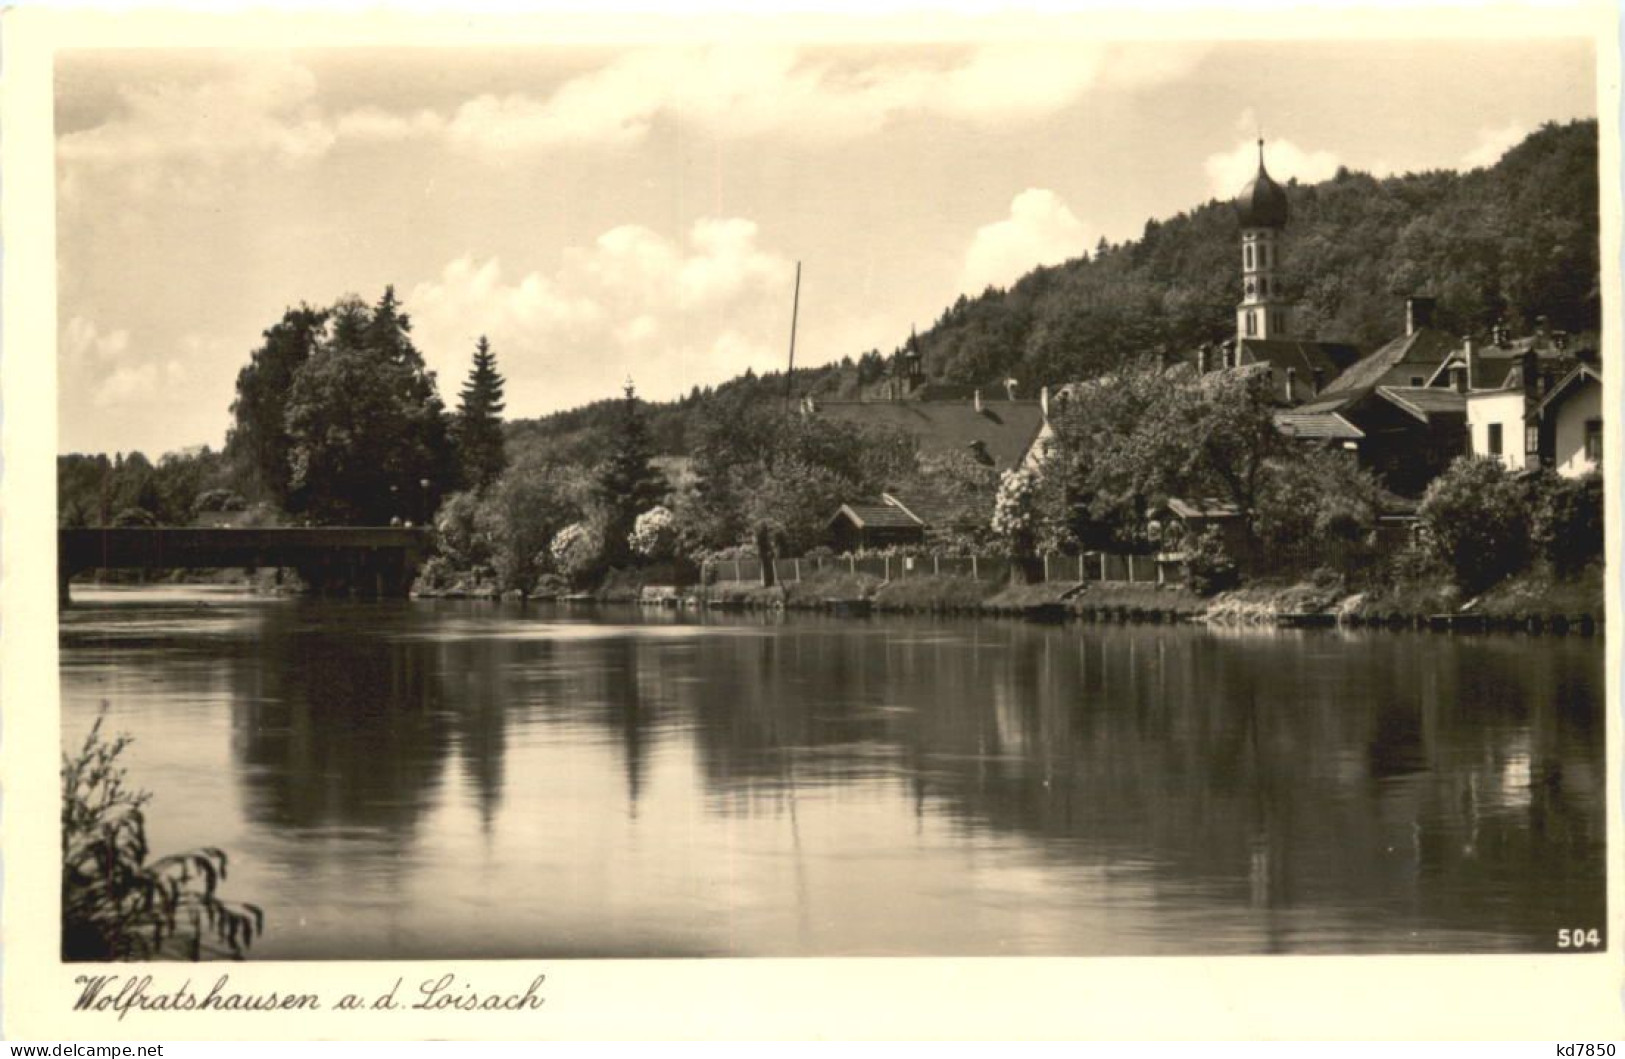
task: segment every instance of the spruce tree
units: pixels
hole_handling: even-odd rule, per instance
[[[465,484],[476,490],[484,490],[500,476],[506,465],[501,419],[504,408],[503,391],[505,381],[496,368],[496,359],[485,336],[480,336],[469,374],[462,390],[454,427]]]
[[[626,562],[631,554],[628,538],[638,515],[660,503],[668,490],[664,476],[652,465],[653,445],[633,384],[629,380],[614,424],[610,455],[598,469],[594,489],[604,517],[604,560],[612,565]]]

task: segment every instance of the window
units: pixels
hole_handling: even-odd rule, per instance
[[[1499,423],[1488,424],[1488,451],[1490,455],[1499,456],[1503,453],[1503,426]]]
[[[1584,444],[1584,453],[1586,461],[1600,466],[1602,459],[1602,419],[1590,419],[1585,423]]]
[[[1540,430],[1538,424],[1528,424],[1525,430],[1525,454],[1531,457],[1538,457],[1540,450]]]
[[[1254,259],[1253,248],[1251,244],[1244,246],[1244,264],[1246,269],[1252,270],[1254,266]]]
[[[1425,381],[1423,377],[1419,376],[1410,377],[1409,385],[1412,387],[1420,387],[1424,386]]]
[[[1256,330],[1257,320],[1255,311],[1249,310],[1246,315],[1245,328],[1246,334],[1250,337],[1256,335]]]

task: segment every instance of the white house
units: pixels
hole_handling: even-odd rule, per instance
[[[1539,465],[1539,429],[1528,423],[1528,402],[1523,388],[1486,390],[1469,392],[1466,396],[1466,403],[1470,450],[1473,455],[1497,457],[1508,470],[1518,471]]]

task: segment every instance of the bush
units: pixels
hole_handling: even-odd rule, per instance
[[[658,505],[636,517],[629,538],[629,545],[635,554],[647,560],[657,561],[670,558],[674,553],[677,540],[675,521],[670,509]]]
[[[1577,479],[1568,479],[1547,471],[1535,486],[1529,537],[1536,553],[1549,564],[1559,578],[1572,578],[1603,555],[1604,484],[1600,475],[1593,474]]]
[[[1457,585],[1466,593],[1477,594],[1525,566],[1530,556],[1530,489],[1493,458],[1467,456],[1456,459],[1446,472],[1429,485],[1417,513],[1426,545],[1451,573]]]
[[[1217,526],[1209,526],[1186,548],[1187,580],[1190,588],[1199,595],[1208,596],[1235,587],[1240,582],[1239,569],[1224,547],[1223,534]]]
[[[112,520],[112,526],[120,528],[152,528],[158,526],[158,520],[150,511],[139,507],[128,507],[119,511]]]
[[[69,961],[146,960],[169,957],[201,959],[207,938],[224,947],[224,953],[240,959],[263,928],[263,913],[255,904],[227,904],[216,895],[216,887],[226,876],[227,856],[221,849],[205,848],[149,861],[143,809],[151,795],[125,788],[126,771],[116,761],[131,740],[126,735],[104,740],[99,717],[75,758],[64,756],[61,769],[62,917],[62,958]]]
[[[574,584],[580,584],[595,570],[601,561],[603,551],[602,530],[589,521],[570,523],[555,535],[549,547],[549,553],[553,564],[560,574]]]
[[[246,510],[248,506],[247,501],[239,494],[228,489],[218,488],[205,491],[198,495],[193,505],[193,513],[234,512]]]

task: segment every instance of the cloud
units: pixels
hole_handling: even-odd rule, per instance
[[[1337,155],[1329,151],[1319,150],[1309,151],[1285,139],[1268,139],[1265,145],[1265,161],[1270,175],[1283,184],[1293,178],[1303,183],[1313,183],[1332,177],[1343,162]],[[1228,198],[1237,194],[1255,175],[1258,167],[1258,146],[1255,138],[1239,142],[1233,150],[1210,155],[1204,162],[1211,192],[1215,197]]]
[[[1202,53],[1198,49],[1081,45],[1076,42],[1033,41],[987,44],[945,61],[938,56],[882,59],[866,64],[812,58],[790,47],[765,45],[638,49],[626,53],[605,67],[569,81],[545,100],[526,95],[482,96],[463,104],[446,125],[453,144],[484,151],[508,151],[569,144],[619,145],[639,141],[661,118],[685,122],[718,136],[745,137],[785,131],[802,138],[837,139],[873,134],[901,115],[918,114],[990,124],[1048,115],[1073,104],[1092,86],[1138,88],[1183,76]]]
[[[1475,146],[1462,157],[1459,168],[1463,171],[1492,166],[1498,162],[1507,150],[1515,146],[1528,136],[1530,128],[1515,121],[1501,127],[1481,129]]]
[[[77,315],[70,318],[61,329],[58,342],[59,359],[65,369],[98,371],[121,358],[129,348],[129,331],[121,329],[104,334],[93,321]]]
[[[57,157],[63,168],[64,195],[74,194],[86,173],[116,173],[135,191],[188,191],[219,175],[220,168],[232,162],[295,164],[323,156],[335,143],[336,131],[315,106],[316,79],[309,71],[287,59],[258,58],[239,62],[228,76],[189,84],[165,81],[122,88],[119,111],[101,124],[61,135],[57,142]]]
[[[469,355],[479,334],[489,336],[507,378],[510,408],[558,407],[612,396],[629,374],[647,397],[672,397],[697,384],[713,384],[749,368],[759,371],[777,367],[787,333],[793,263],[759,246],[758,226],[744,218],[699,219],[679,242],[636,224],[606,230],[591,245],[566,249],[553,270],[510,278],[498,259],[477,260],[466,255],[448,263],[436,278],[417,284],[407,295],[420,345],[440,373],[445,393],[466,373]]]
[[[399,112],[373,106],[350,110],[325,108],[315,75],[288,57],[240,59],[222,76],[190,82],[169,81],[123,88],[118,110],[98,125],[64,134],[57,142],[66,187],[73,190],[80,170],[117,167],[141,190],[178,191],[219,185],[219,169],[233,162],[293,166],[319,159],[342,143],[375,144],[421,139],[484,155],[557,147],[620,146],[638,142],[661,120],[685,123],[714,135],[738,138],[774,133],[829,140],[874,134],[901,116],[913,114],[992,125],[1044,116],[1072,105],[1093,86],[1137,89],[1183,76],[1203,53],[1197,48],[1036,40],[992,43],[954,51],[920,50],[859,59],[818,57],[784,44],[644,47],[628,50],[598,69],[574,77],[548,94],[478,95],[444,112],[425,109]]]
[[[1046,189],[1027,189],[1013,199],[1008,218],[978,228],[967,252],[963,273],[963,290],[978,292],[989,285],[1004,286],[1037,266],[1055,264],[1080,255],[1086,250],[1086,228],[1056,193]]]

